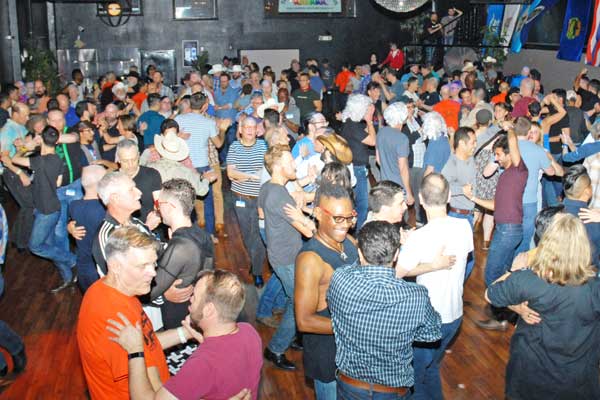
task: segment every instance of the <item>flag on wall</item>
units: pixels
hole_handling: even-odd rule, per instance
[[[592,3],[592,0],[569,0],[567,5],[560,42],[559,50],[557,54],[557,58],[565,60],[579,62],[581,59],[583,47],[584,47],[589,23],[589,14]]]
[[[593,11],[593,17],[590,36],[587,46],[586,59],[586,63],[592,65],[596,66],[600,66],[600,23],[600,0],[595,0]]]
[[[516,25],[511,44],[511,51],[516,53],[520,52],[524,43],[526,42],[530,28],[541,14],[556,4],[558,0],[535,0],[528,6],[523,6]]]
[[[494,5],[488,5],[487,10],[487,19],[486,24],[488,31],[493,33],[500,38],[501,37],[502,24],[505,6],[493,4]],[[493,50],[491,49],[484,48],[484,56],[489,51]],[[486,38],[484,37],[483,45],[485,46],[488,44]]]
[[[505,6],[502,23],[501,30],[501,36],[507,46],[510,44],[515,28],[517,21],[521,11],[522,5],[510,4]],[[509,52],[505,49],[505,53]]]

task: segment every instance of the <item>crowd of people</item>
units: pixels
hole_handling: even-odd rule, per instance
[[[488,319],[476,322],[481,329],[504,331],[516,323],[506,374],[506,396],[511,399],[600,398],[599,353],[600,289],[596,269],[600,236],[600,121],[600,82],[581,70],[570,88],[545,92],[540,71],[526,67],[516,76],[504,76],[492,59],[468,60],[456,71],[436,71],[431,63],[405,65],[402,50],[393,42],[385,62],[335,68],[326,60],[291,61],[290,68],[279,72],[243,60],[225,58],[206,72],[189,71],[178,87],[165,84],[162,72],[150,65],[143,75],[133,66],[123,78],[109,71],[91,91],[84,88],[82,71],[76,69],[64,90],[51,97],[42,81],[4,85],[0,100],[2,182],[18,208],[7,239],[7,216],[0,210],[2,243],[52,262],[61,278],[53,294],[78,286],[84,294],[77,325],[77,340],[88,389],[92,399],[134,398],[257,399],[264,360],[287,372],[298,368],[285,354],[288,349],[302,350],[304,375],[314,382],[316,399],[443,398],[440,369],[446,349],[459,333],[463,316],[463,290],[475,267],[475,232],[481,230],[485,281]],[[215,247],[231,241],[223,216],[228,205],[236,217],[249,265],[239,267],[247,276],[215,269]],[[4,323],[0,323],[2,345],[13,356],[15,373],[26,368],[23,341]],[[275,329],[264,347],[244,308],[248,289],[260,291],[255,321]],[[0,357],[0,376],[9,372]]]

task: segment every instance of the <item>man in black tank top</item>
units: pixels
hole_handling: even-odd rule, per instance
[[[306,242],[296,259],[294,303],[298,330],[303,333],[304,357],[304,369],[306,377],[313,378],[317,400],[327,400],[336,398],[335,358],[336,350],[329,310],[325,300],[331,277],[336,269],[358,263],[358,251],[353,239],[347,235],[348,231],[356,222],[356,217],[349,191],[342,186],[327,184],[319,186],[316,197],[314,213],[318,222],[317,232],[313,238]]]

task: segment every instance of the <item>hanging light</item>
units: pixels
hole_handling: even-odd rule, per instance
[[[116,27],[121,26],[127,23],[133,13],[132,0],[117,0],[109,1],[103,0],[105,1],[98,1],[97,4],[101,11],[98,15],[101,21],[105,24],[111,27]]]
[[[377,4],[386,9],[395,12],[410,12],[422,6],[430,0],[374,0]]]

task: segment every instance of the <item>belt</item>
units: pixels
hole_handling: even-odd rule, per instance
[[[459,209],[449,206],[449,211],[452,212],[463,215],[468,215],[473,214],[473,210]]]
[[[232,192],[234,195],[235,196],[248,200],[256,200],[257,198],[257,196],[250,196],[241,194],[236,192]]]
[[[409,388],[405,387],[390,387],[377,384],[373,384],[352,378],[338,371],[338,378],[343,382],[360,389],[384,393],[394,393],[398,394],[402,396],[409,392]]]

